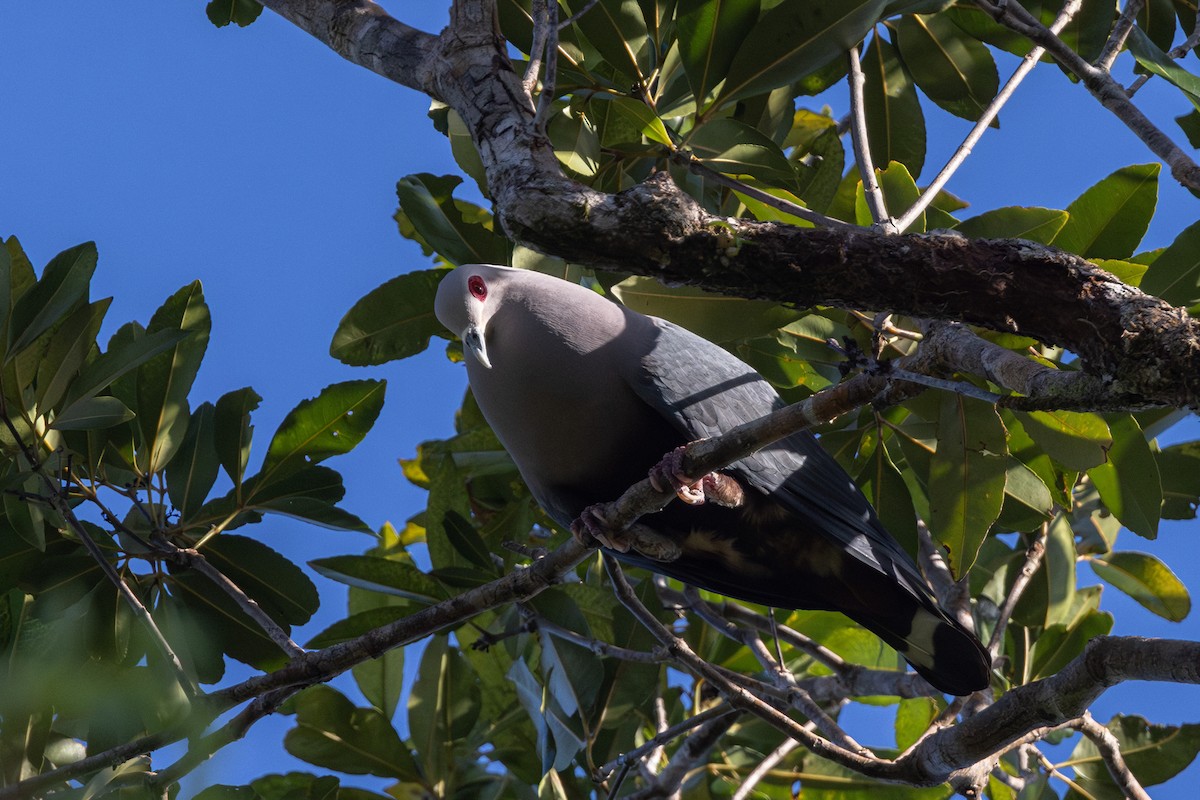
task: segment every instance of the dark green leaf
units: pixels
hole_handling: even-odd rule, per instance
[[[1125,414],[1109,421],[1113,442],[1107,453],[1107,462],[1087,470],[1088,474],[1105,504],[1125,527],[1146,538],[1156,538],[1162,503],[1162,489],[1156,460],[1148,442],[1132,415]]]
[[[1158,75],[1177,87],[1195,108],[1200,109],[1200,77],[1193,75],[1164,53],[1137,27],[1133,27],[1127,40],[1127,46],[1139,64],[1152,74]]]
[[[1143,606],[1155,614],[1171,621],[1178,622],[1186,618],[1191,608],[1190,597],[1186,587],[1170,569],[1167,565],[1152,555],[1133,551],[1123,551],[1110,553],[1092,558],[1090,564],[1097,575],[1111,585],[1132,597]]]
[[[878,19],[884,5],[883,0],[785,0],[766,12],[742,40],[730,66],[717,102],[724,104],[794,82],[841,56],[850,47],[860,42]]]
[[[1066,517],[1059,515],[1050,525],[1042,560],[1015,609],[1013,619],[1025,627],[1047,628],[1055,624],[1065,624],[1074,599],[1076,584],[1076,553],[1074,533]]]
[[[105,299],[77,308],[54,333],[37,373],[38,405],[42,410],[54,407],[65,394],[71,383],[96,345],[96,337],[112,299]]]
[[[217,27],[223,27],[231,23],[235,23],[240,27],[248,26],[256,20],[263,10],[262,4],[256,0],[211,0],[206,7],[206,13],[210,21]]]
[[[576,26],[610,66],[619,71],[630,83],[643,81],[653,67],[651,42],[645,19],[637,0],[600,0],[576,21]]]
[[[350,586],[410,599],[426,605],[437,602],[444,597],[445,593],[437,581],[410,563],[369,555],[358,556],[346,555],[313,560],[310,564],[318,573],[328,578]]]
[[[92,430],[109,428],[134,418],[134,413],[115,397],[104,396],[81,399],[70,404],[59,413],[50,426],[58,430]]]
[[[774,141],[747,124],[730,118],[720,118],[707,123],[695,129],[685,143],[701,161],[714,170],[732,175],[748,175],[770,184],[795,185],[795,172],[780,148]]]
[[[257,476],[247,480],[243,490],[245,506],[265,512],[277,513],[302,519],[329,528],[373,533],[372,529],[356,516],[335,506],[346,492],[340,475],[334,470],[318,465],[308,465],[283,477],[264,482]],[[224,500],[228,502],[235,496],[232,491]]]
[[[10,321],[9,348],[5,361],[9,360],[57,322],[77,303],[86,302],[91,278],[96,266],[98,256],[94,242],[88,242],[71,248],[55,256],[47,265],[36,284],[19,296],[13,295],[14,305]]]
[[[351,774],[367,774],[410,781],[420,780],[420,774],[412,755],[386,718],[375,708],[355,708],[351,702],[332,687],[317,685],[306,690],[295,699],[297,726],[288,732],[284,740],[285,747],[292,755],[319,766]]]
[[[333,384],[323,389],[317,397],[301,401],[285,418],[273,436],[261,469],[259,486],[282,479],[311,465],[317,464],[331,457],[349,452],[362,440],[372,427],[383,405],[386,382],[377,380],[359,380]]]
[[[1017,416],[1029,436],[1047,455],[1060,464],[1073,470],[1086,470],[1104,462],[1106,450],[1113,440],[1108,424],[1097,414],[1065,411],[1039,412],[1017,412]]]
[[[234,485],[234,493],[240,493],[247,463],[254,429],[250,422],[251,413],[258,407],[262,399],[250,386],[226,393],[216,402],[214,414],[214,440],[219,461]]]
[[[273,549],[253,539],[237,535],[222,533],[207,544],[203,551],[209,561],[240,588],[276,621],[294,625],[306,624],[319,605],[319,597],[315,586],[298,566]]]
[[[506,239],[493,232],[491,216],[475,205],[454,198],[452,192],[463,180],[456,176],[435,176],[424,172],[405,177],[397,183],[397,192],[401,208],[395,215],[404,235],[414,233],[417,240],[453,264],[474,263],[503,264],[507,262],[508,250]],[[412,231],[406,233],[405,225],[411,225]]]
[[[643,102],[631,98],[619,96],[597,95],[596,102],[600,103],[602,97],[605,105],[614,112],[618,118],[629,123],[630,129],[656,143],[671,146],[673,141],[663,121]],[[608,144],[607,139],[603,139],[604,144]]]
[[[862,63],[865,76],[864,95],[869,149],[875,165],[885,165],[894,161],[905,165],[914,179],[919,178],[926,155],[926,135],[925,122],[915,85],[896,53],[895,48],[881,36],[875,36],[863,55]]]
[[[409,273],[389,280],[360,299],[340,321],[330,346],[330,354],[344,363],[354,366],[376,365],[411,356],[424,351],[433,335],[446,335],[445,330],[434,316],[433,305],[437,287],[446,270],[436,269]]]
[[[1087,611],[1069,627],[1061,624],[1056,624],[1041,632],[1034,642],[1028,671],[1030,680],[1055,674],[1082,653],[1090,640],[1110,633],[1113,623],[1113,615],[1103,612]]]
[[[885,170],[876,170],[880,188],[883,193],[886,207],[892,216],[898,216],[912,206],[920,196],[920,192],[908,170],[902,163],[891,162]],[[856,221],[861,225],[867,226],[873,222],[866,200],[864,187],[860,184],[856,193],[855,208]],[[926,215],[924,211],[904,232],[909,233],[924,233],[926,228]]]
[[[1140,288],[1145,292],[1155,295],[1176,306],[1189,306],[1200,301],[1200,222],[1195,222],[1183,230],[1166,250],[1157,257],[1141,281]]]
[[[1160,50],[1166,51],[1171,49],[1176,30],[1176,16],[1172,5],[1172,0],[1146,0],[1139,10],[1136,18],[1138,26]]]
[[[479,688],[467,663],[455,648],[449,647],[446,636],[435,636],[428,644],[422,656],[419,672],[408,701],[408,720],[413,744],[427,775],[446,775],[454,761],[453,756],[456,746],[469,735],[479,716],[481,701]]]
[[[1194,148],[1200,148],[1200,111],[1193,109],[1191,111],[1175,118],[1176,122],[1187,138],[1190,145]]]
[[[963,221],[955,226],[955,230],[970,238],[981,238],[990,239],[1013,238],[1025,239],[1043,244],[1050,244],[1070,217],[1066,211],[1036,207],[1007,207],[987,212]]]
[[[202,506],[218,475],[219,461],[216,448],[214,427],[215,407],[207,401],[197,408],[191,415],[183,443],[175,459],[168,465],[166,473],[168,493],[173,504],[185,520]]]
[[[171,575],[169,583],[172,593],[182,606],[181,614],[196,620],[195,627],[210,636],[219,646],[221,651],[241,662],[263,670],[272,670],[280,667],[287,661],[287,657],[277,644],[242,609],[228,594],[206,577],[194,572],[178,572]],[[290,625],[279,623],[286,633],[290,631]]]
[[[920,89],[932,100],[950,113],[972,121],[977,120],[998,91],[999,81],[995,62],[987,48],[977,40],[968,36],[945,15],[907,15],[900,19],[897,32],[897,44],[902,58]]]
[[[1175,776],[1193,762],[1200,750],[1200,724],[1186,724],[1179,726],[1155,725],[1138,716],[1117,715],[1107,723],[1107,727],[1116,737],[1126,765],[1144,787],[1160,784]],[[1076,770],[1076,779],[1084,781],[1089,790],[1099,785],[1098,797],[1121,796],[1120,790],[1113,784],[1106,763],[1090,740],[1083,736],[1072,754],[1068,763]]]
[[[67,394],[68,402],[91,397],[109,388],[113,383],[132,370],[141,366],[151,359],[176,346],[192,334],[188,331],[164,330],[149,334],[133,335],[132,331],[141,329],[135,322],[122,328],[109,342],[109,350],[83,368],[76,379],[70,383]],[[121,335],[128,331],[131,335]]]
[[[680,0],[676,10],[675,25],[683,67],[699,108],[703,106],[713,88],[723,80],[743,39],[757,21],[759,12],[759,0]]]
[[[1068,206],[1069,219],[1052,243],[1056,247],[1090,258],[1122,259],[1131,256],[1144,236],[1157,204],[1159,163],[1152,163],[1121,168],[1087,190]]]
[[[138,466],[149,475],[163,469],[178,450],[186,433],[189,417],[188,396],[207,347],[211,326],[211,320],[200,283],[196,281],[178,290],[153,315],[146,330],[148,336],[163,331],[188,334],[172,347],[141,364],[137,371],[137,421],[142,433],[142,446],[137,454]]]
[[[1006,476],[1006,455],[1005,432],[994,407],[953,393],[942,398],[938,428],[938,444],[930,465],[929,489],[930,495],[930,528],[935,537],[948,547],[952,569],[956,575],[964,575],[973,563],[991,525],[999,515],[1003,501]]]
[[[612,287],[612,292],[625,306],[642,313],[666,318],[712,341],[724,342],[764,335],[797,319],[802,312],[774,303],[720,295],[692,287],[667,287],[653,279],[635,276],[624,280]]]

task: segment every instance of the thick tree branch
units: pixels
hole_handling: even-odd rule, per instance
[[[1183,312],[1127,286],[1081,258],[1022,240],[978,240],[936,235],[885,236],[868,231],[798,229],[787,225],[720,218],[706,212],[662,174],[617,195],[598,192],[564,177],[549,141],[539,133],[530,101],[497,33],[491,0],[460,0],[453,5],[451,25],[436,39],[394,21],[368,2],[270,0],[266,3],[350,59],[448,103],[462,116],[480,151],[496,212],[506,232],[518,241],[583,265],[635,273],[737,295],[787,301],[803,306],[820,304],[893,311],[924,318],[952,320],[1025,335],[1079,354],[1088,379],[1040,390],[1028,402],[1046,407],[1089,409],[1165,405],[1200,406],[1200,326]],[[377,30],[390,32],[395,59],[378,47]],[[368,51],[346,43],[364,41],[370,33],[377,46]],[[1186,177],[1191,171],[1176,158],[1171,167]],[[1057,58],[1047,35],[1032,31]],[[1084,73],[1098,69],[1072,64]]]

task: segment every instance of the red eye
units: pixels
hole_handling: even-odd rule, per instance
[[[476,275],[469,278],[468,283],[469,292],[475,297],[480,300],[486,299],[487,293],[487,288],[482,278]]]

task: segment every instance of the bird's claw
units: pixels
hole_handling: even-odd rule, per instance
[[[689,505],[701,505],[709,500],[725,507],[738,507],[744,503],[744,493],[739,483],[731,476],[716,472],[709,472],[698,480],[694,480],[683,472],[682,463],[688,446],[680,446],[665,455],[661,461],[650,469],[648,476],[650,483],[657,491],[664,492],[674,491],[678,498]]]
[[[597,543],[608,549],[621,553],[635,552],[652,560],[665,562],[677,560],[682,554],[681,548],[673,540],[642,524],[635,524],[626,529],[619,528],[610,521],[611,503],[600,503],[585,508],[570,527],[573,537],[582,544],[590,547]]]

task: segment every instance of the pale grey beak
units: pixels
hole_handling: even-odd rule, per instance
[[[492,366],[488,357],[483,332],[475,323],[471,323],[463,330],[461,337],[465,350],[474,356],[482,366],[490,370]]]

